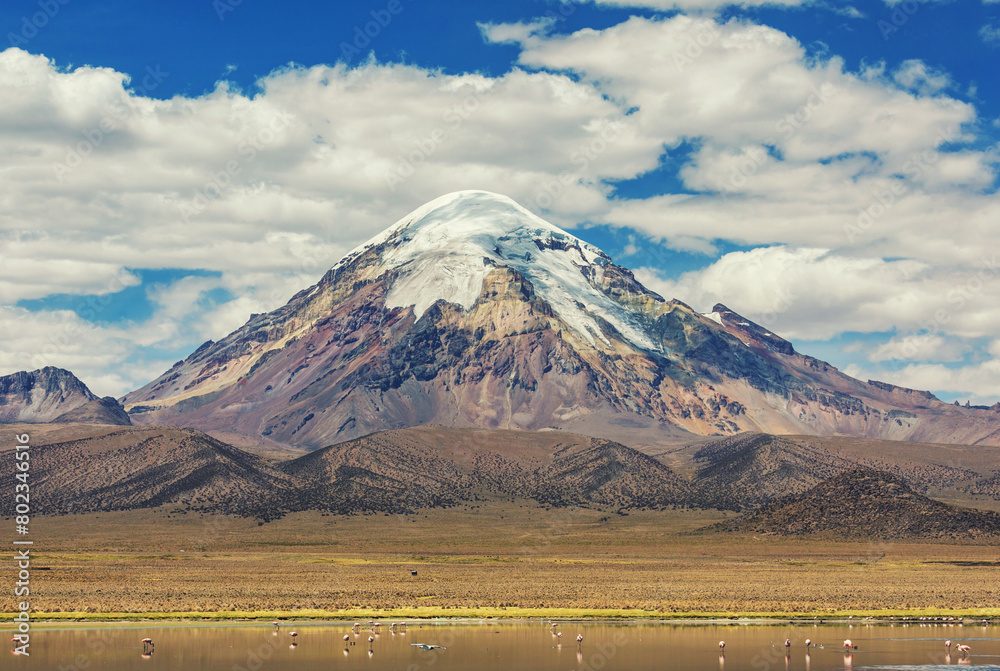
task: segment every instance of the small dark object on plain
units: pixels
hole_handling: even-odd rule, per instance
[[[412,576],[415,576],[419,573],[415,570],[411,570],[410,572]]]

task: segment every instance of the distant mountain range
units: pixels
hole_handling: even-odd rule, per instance
[[[0,377],[0,423],[48,423],[52,422],[65,423],[71,422],[122,425],[131,425],[130,418],[118,401],[111,397],[98,398],[89,388],[69,371],[53,367],[46,367],[32,372],[20,372]]]
[[[744,515],[707,530],[761,534],[810,535],[857,539],[992,537],[1000,535],[1000,514],[946,505],[916,491],[929,489],[922,478],[1000,502],[1000,492],[989,492],[996,479],[996,447],[968,448],[949,457],[962,459],[988,451],[981,461],[967,461],[968,468],[949,467],[939,450],[913,443],[913,463],[885,453],[885,467],[906,471],[907,477],[857,464],[828,450],[784,438],[756,436],[722,439],[696,450],[694,460],[701,467],[683,472],[629,447],[606,440],[564,433],[449,428],[428,426],[382,432],[278,462],[238,449],[192,429],[165,427],[78,427],[78,438],[46,440],[44,432],[37,434],[32,454],[34,509],[44,515],[123,511],[151,508],[182,514],[190,512],[241,515],[266,521],[308,510],[339,514],[378,513],[408,514],[465,505],[515,504],[551,508],[585,507],[614,513],[675,508],[743,510]],[[14,460],[1,460],[0,477],[14,477]]]
[[[696,435],[730,435],[748,431],[786,434],[845,435],[931,442],[1000,445],[1000,410],[955,407],[930,394],[848,377],[826,363],[796,352],[788,341],[719,304],[707,315],[650,291],[598,249],[544,221],[506,197],[478,190],[450,194],[424,205],[342,259],[317,283],[274,312],[257,315],[220,342],[208,342],[152,382],[126,395],[124,403],[135,423],[189,426],[241,444],[267,443],[317,449],[377,431],[428,424],[518,430],[558,429],[625,442],[638,447],[681,443]]]

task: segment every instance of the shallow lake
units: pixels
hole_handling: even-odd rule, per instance
[[[153,669],[193,671],[306,671],[332,668],[413,671],[487,670],[592,671],[619,669],[753,671],[860,669],[935,669],[959,666],[1000,670],[1000,626],[932,624],[698,624],[560,622],[555,635],[547,622],[418,622],[392,632],[387,622],[373,632],[367,626],[353,633],[350,624],[283,623],[278,631],[268,624],[211,625],[109,625],[35,630],[30,634],[30,657],[6,656],[2,669],[28,668],[62,671]],[[142,638],[152,638],[155,648],[144,653]],[[423,650],[412,644],[436,644],[446,649]],[[967,657],[956,650],[959,643],[972,647]],[[850,639],[857,649],[845,654],[844,639]],[[719,650],[719,641],[726,642],[724,657]],[[805,639],[811,639],[813,645],[807,654]],[[944,641],[952,640],[950,655]]]

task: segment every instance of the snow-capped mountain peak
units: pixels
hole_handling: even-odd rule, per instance
[[[348,255],[316,284],[273,312],[255,316],[219,342],[207,342],[151,383],[125,397],[128,410],[138,424],[175,423],[276,444],[316,448],[383,429],[429,424],[537,430],[553,428],[618,439],[624,434],[654,446],[683,430],[703,435],[753,431],[855,435],[880,438],[996,444],[1000,419],[995,411],[948,407],[931,394],[850,378],[822,361],[797,353],[790,342],[719,303],[705,316],[678,300],[665,301],[598,250],[536,216],[505,197],[482,191],[464,191],[430,201]]]

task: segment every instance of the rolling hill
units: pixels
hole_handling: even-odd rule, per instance
[[[439,427],[420,427],[367,436],[279,463],[231,446],[195,430],[166,427],[147,427],[92,432],[83,438],[34,443],[31,460],[33,511],[43,515],[126,510],[164,506],[171,510],[210,512],[274,519],[293,511],[320,510],[344,514],[370,511],[400,513],[473,501],[518,500],[546,506],[580,505],[612,510],[643,509],[704,505],[704,498],[685,480],[655,459],[617,443],[570,434],[450,429]],[[3,473],[13,479],[15,461],[4,460]]]
[[[996,487],[1000,477],[1000,448],[982,445],[970,446],[893,441],[847,437],[796,436],[776,436],[765,434],[743,434],[699,443],[664,455],[660,458],[677,471],[692,478],[701,490],[713,493],[720,507],[745,510],[751,510],[793,494],[799,494],[827,479],[859,466],[887,472],[904,479],[916,492],[960,505],[1000,510],[1000,490]]]
[[[13,430],[32,432],[33,509],[40,514],[62,514],[164,507],[169,510],[225,513],[270,520],[295,511],[317,510],[340,514],[367,512],[404,513],[459,505],[522,502],[531,506],[561,507],[578,506],[610,511],[680,507],[761,512],[814,491],[831,478],[861,469],[897,481],[922,500],[925,493],[973,507],[1000,508],[995,457],[999,448],[947,446],[881,442],[878,456],[858,440],[752,435],[725,438],[690,448],[688,467],[674,469],[658,459],[613,441],[553,431],[534,432],[425,426],[377,433],[289,458],[269,458],[228,445],[196,430],[167,427],[120,427],[89,425],[12,425]],[[839,503],[818,508],[835,521],[842,512]],[[4,471],[13,478],[13,460],[5,460]],[[672,464],[683,463],[675,452]]]
[[[824,535],[840,539],[862,539],[871,541],[910,538],[975,538],[1000,535],[1000,513],[975,510],[948,505],[920,495],[898,476],[868,468],[855,468],[824,481],[805,492],[787,497],[740,518],[713,526],[711,530],[783,535]]]

